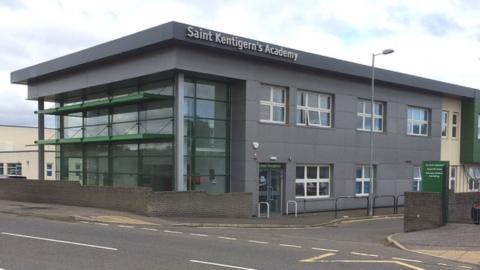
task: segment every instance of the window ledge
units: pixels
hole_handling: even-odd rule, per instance
[[[295,200],[298,201],[302,201],[306,200],[304,201],[315,200],[332,200],[334,199],[329,196],[319,196],[313,197],[314,196],[310,197],[295,197]]]
[[[323,129],[321,130],[335,130],[335,128],[333,127],[325,127],[321,126],[307,125],[295,124],[295,127],[304,128]]]

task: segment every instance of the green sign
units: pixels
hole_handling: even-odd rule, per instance
[[[421,170],[422,178],[421,191],[428,192],[442,192],[444,185],[446,185],[449,173],[448,169],[449,169],[449,161],[423,161],[422,166],[422,172]]]

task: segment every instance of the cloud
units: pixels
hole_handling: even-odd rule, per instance
[[[443,36],[450,32],[455,31],[460,31],[462,30],[460,26],[453,21],[453,20],[449,18],[444,14],[431,14],[424,16],[421,21],[421,22],[423,26],[426,30],[434,35],[441,36]]]

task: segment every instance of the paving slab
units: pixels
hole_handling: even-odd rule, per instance
[[[449,223],[445,226],[431,230],[427,230],[405,233],[400,233],[390,236],[389,240],[400,248],[411,251],[443,258],[466,263],[480,265],[480,226],[472,224]]]

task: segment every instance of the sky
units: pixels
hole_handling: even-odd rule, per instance
[[[371,55],[388,48],[394,49],[395,53],[376,58],[376,67],[480,89],[480,0],[334,0],[300,0],[294,1],[272,0],[179,0],[175,1],[87,0],[0,0],[0,124],[36,126],[36,101],[27,101],[27,86],[10,84],[10,72],[58,57],[171,21],[181,22],[313,53],[367,65],[371,64]],[[53,127],[53,120],[49,118],[46,125]]]

